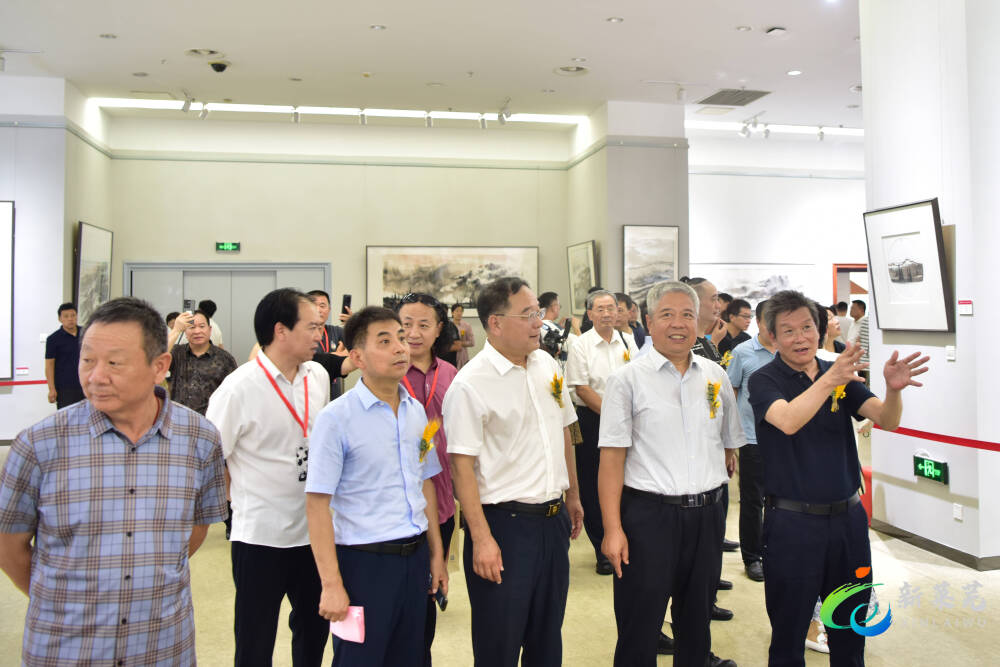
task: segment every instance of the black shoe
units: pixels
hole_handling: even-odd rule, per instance
[[[719,579],[717,586],[717,590],[724,590],[728,591],[733,589],[733,584],[730,580]]]
[[[737,667],[737,664],[733,660],[720,658],[713,653],[709,653],[708,667]]]
[[[614,573],[614,569],[610,561],[606,560],[597,562],[595,570],[598,575],[610,575]]]
[[[764,575],[761,561],[753,561],[745,566],[747,577],[753,581],[760,582],[764,582]]]
[[[733,619],[734,613],[730,610],[722,608],[714,604],[711,611],[711,620],[722,621],[727,621]]]
[[[725,538],[722,543],[722,547],[723,551],[728,552],[734,552],[738,550],[740,546],[738,542],[732,541]]]
[[[672,655],[674,652],[674,640],[670,637],[661,631],[659,634],[657,645],[657,654],[662,655]]]

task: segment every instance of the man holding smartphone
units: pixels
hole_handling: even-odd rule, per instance
[[[315,351],[314,360],[324,365],[330,375],[330,400],[336,400],[343,392],[343,379],[354,367],[350,365],[346,368],[341,368],[339,373],[332,372],[330,365],[325,363],[319,355],[333,355],[347,358],[347,351],[342,342],[344,330],[342,326],[331,325],[327,323],[331,310],[330,294],[323,290],[316,289],[307,293],[319,310],[324,326],[323,336],[317,345]],[[351,295],[345,294],[343,298],[342,312],[340,316],[341,323],[345,322],[350,314]]]

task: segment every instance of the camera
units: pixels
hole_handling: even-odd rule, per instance
[[[540,347],[556,359],[562,361],[567,360],[567,352],[565,344],[571,330],[571,326],[572,322],[571,318],[566,318],[562,332],[557,328],[548,329],[542,337],[540,341]]]
[[[226,71],[231,63],[228,61],[223,60],[221,61],[214,61],[209,63],[210,67],[217,73],[222,73]]]

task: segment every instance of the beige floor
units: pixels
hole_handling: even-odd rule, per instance
[[[1000,665],[993,642],[1000,627],[1000,572],[978,572],[872,531],[873,567],[880,600],[891,604],[894,621],[887,633],[868,640],[866,659],[870,666],[927,665]],[[615,640],[611,579],[594,574],[592,549],[584,536],[571,546],[571,585],[563,630],[565,666],[610,666]],[[214,667],[233,663],[232,610],[233,589],[228,548],[221,524],[212,528],[204,546],[191,561],[200,664]],[[741,667],[766,665],[769,626],[764,607],[763,585],[746,579],[738,552],[724,556],[723,576],[735,582],[735,590],[719,594],[719,603],[736,611],[734,621],[713,623],[713,648],[718,655],[734,659]],[[433,659],[438,667],[466,667],[472,665],[469,631],[469,609],[462,573],[454,561],[449,608],[439,619]],[[27,601],[5,577],[0,577],[0,657],[0,665],[16,664]],[[289,665],[289,632],[283,619],[279,627],[274,664]],[[981,611],[965,608],[964,587],[976,584],[985,606]],[[900,600],[901,588],[906,584],[923,595],[919,604],[903,605]],[[737,534],[738,505],[735,496],[729,516],[728,535],[735,540]],[[806,665],[828,665],[826,656],[806,651]],[[661,657],[659,664],[671,665],[670,657]]]

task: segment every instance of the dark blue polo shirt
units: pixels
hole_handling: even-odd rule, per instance
[[[762,367],[751,376],[749,382],[749,399],[753,409],[758,441],[764,464],[764,490],[766,495],[803,502],[828,503],[846,499],[860,488],[860,467],[851,416],[862,419],[857,412],[864,403],[874,396],[861,381],[846,384],[846,396],[838,401],[839,411],[831,412],[832,397],[828,397],[811,420],[792,436],[786,435],[765,420],[765,414],[776,400],[783,399],[790,402],[813,384],[808,374],[792,369],[777,354],[774,360]],[[819,366],[817,379],[830,368],[832,362],[816,359]]]
[[[69,333],[61,327],[46,339],[45,359],[55,359],[54,381],[57,392],[63,389],[74,389],[82,394],[79,381],[79,338]]]

